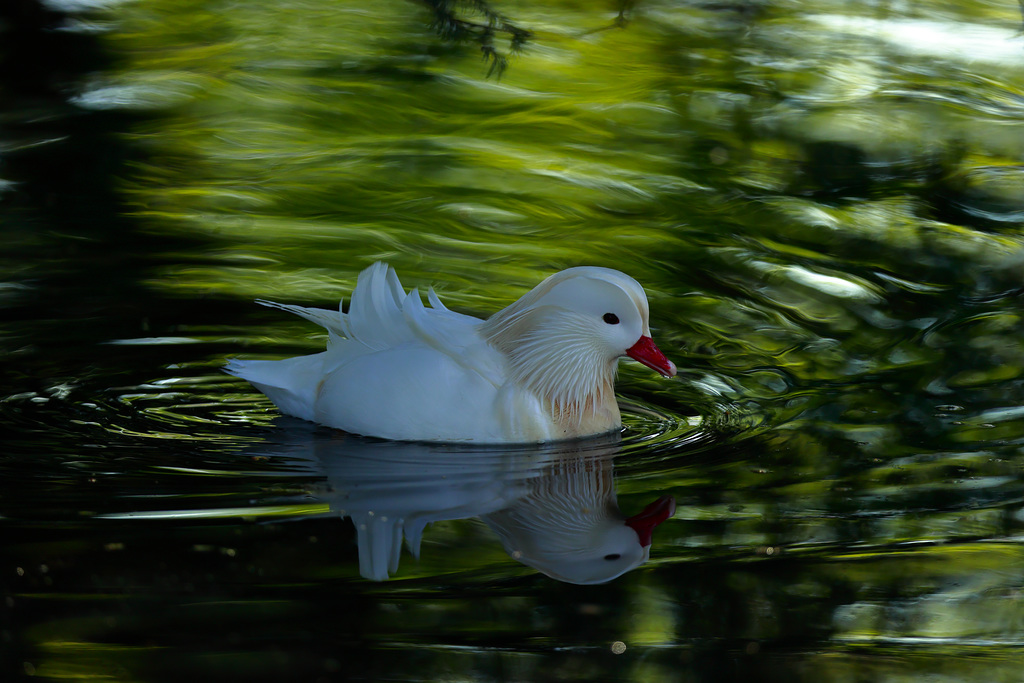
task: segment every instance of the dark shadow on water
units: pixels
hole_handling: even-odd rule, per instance
[[[144,281],[159,265],[180,260],[180,253],[201,251],[202,242],[194,237],[156,237],[141,231],[121,190],[132,165],[144,160],[145,152],[129,142],[125,134],[146,115],[126,110],[85,109],[72,101],[90,74],[114,68],[117,62],[90,32],[66,30],[73,16],[49,8],[36,0],[11,0],[0,4],[0,57],[5,68],[0,69],[2,136],[5,150],[0,177],[13,185],[3,192],[5,248],[0,256],[4,285],[0,298],[7,333],[2,340],[4,386],[13,392],[39,389],[52,379],[88,372],[90,349],[98,342],[112,339],[165,334],[188,317],[192,302],[168,302],[149,292]],[[30,371],[22,360],[31,359]]]

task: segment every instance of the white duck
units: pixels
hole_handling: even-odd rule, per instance
[[[652,341],[648,324],[648,303],[643,289],[634,279],[618,271],[597,267],[574,267],[548,277],[519,300],[484,321],[448,310],[431,289],[428,295],[432,308],[425,308],[416,289],[406,294],[391,266],[379,261],[360,273],[348,313],[267,302],[259,303],[292,312],[326,328],[330,334],[326,352],[278,361],[231,360],[225,371],[250,381],[285,413],[357,434],[396,440],[492,443],[526,443],[578,438],[618,430],[622,423],[613,388],[618,358],[626,355],[670,378],[677,370]]]

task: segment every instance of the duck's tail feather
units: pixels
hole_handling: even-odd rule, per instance
[[[323,364],[326,352],[276,361],[231,359],[223,370],[230,374],[247,380],[269,397],[282,412],[303,419],[314,420],[314,405],[323,371]]]

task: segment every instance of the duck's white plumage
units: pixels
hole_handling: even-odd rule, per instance
[[[430,289],[426,308],[416,288],[406,294],[391,266],[378,262],[361,272],[347,313],[261,301],[326,327],[330,336],[326,352],[278,361],[232,360],[225,370],[251,382],[285,413],[357,434],[399,440],[493,443],[525,443],[574,438],[608,432],[622,426],[613,388],[618,356],[629,355],[669,377],[676,369],[649,340],[647,295],[635,280],[615,270],[593,267],[570,268],[546,279],[518,301],[484,321],[448,310]]]

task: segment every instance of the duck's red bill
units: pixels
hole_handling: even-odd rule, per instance
[[[645,547],[650,545],[652,541],[652,535],[654,528],[671,517],[675,511],[676,504],[673,496],[664,496],[649,505],[640,513],[626,519],[625,524],[633,529],[638,535],[641,546]]]
[[[673,377],[676,373],[676,367],[672,361],[668,360],[656,345],[651,337],[642,336],[635,344],[626,351],[626,355],[667,377]]]

